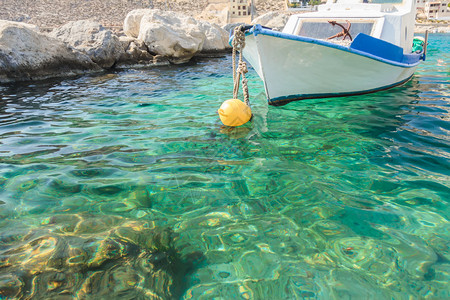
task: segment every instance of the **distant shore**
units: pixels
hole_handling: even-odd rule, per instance
[[[134,9],[147,8],[156,8],[164,10],[171,10],[181,12],[198,19],[208,5],[208,0],[198,0],[194,1],[186,0],[175,0],[171,1],[159,0],[94,0],[78,2],[71,0],[56,0],[52,1],[40,0],[9,0],[2,2],[2,6],[0,10],[0,20],[5,20],[23,22],[36,25],[42,30],[48,31],[61,26],[70,21],[75,21],[87,19],[99,22],[100,24],[117,32],[122,30],[123,22],[127,14]],[[417,20],[415,31],[417,33],[424,33],[426,29],[430,32],[450,32],[450,22],[433,22]],[[255,0],[258,16],[271,11],[280,11],[284,6],[284,1],[276,0]]]
[[[60,0],[47,1],[45,0],[10,0],[2,2],[2,6],[0,10],[0,19],[4,20],[22,22],[28,23],[36,25],[42,29],[50,29],[59,27],[71,21],[85,20],[89,19],[98,22],[106,27],[115,27],[122,26],[127,13],[135,9],[150,8],[168,9],[178,11],[186,9],[191,14],[196,14],[201,12],[206,6],[206,1],[203,0],[190,2],[186,1],[170,1],[171,5],[166,5],[166,1],[162,0],[157,1],[141,0],[130,0],[126,1],[120,0],[94,0],[86,1]]]
[[[59,27],[70,21],[86,20],[87,19],[98,22],[104,26],[114,28],[121,27],[126,16],[129,12],[135,9],[150,8],[180,12],[198,19],[209,4],[208,0],[173,0],[169,1],[163,0],[93,0],[86,1],[66,0],[9,0],[2,2],[0,13],[0,20],[23,22],[36,25],[42,29],[51,29]],[[284,6],[284,1],[276,0],[255,0],[256,6],[256,12],[260,15],[270,11],[281,10]]]
[[[439,22],[441,23],[435,22],[430,22],[416,23],[415,28],[415,33],[424,33],[428,30],[429,33],[450,33],[450,24],[447,20],[447,22]]]

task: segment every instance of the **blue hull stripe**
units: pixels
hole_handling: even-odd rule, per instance
[[[326,47],[332,48],[373,59],[384,63],[398,67],[406,68],[410,68],[418,65],[423,54],[413,54],[403,55],[400,61],[396,61],[384,58],[371,53],[352,48],[339,45],[325,41],[316,39],[284,33],[275,31],[268,29],[262,28],[262,26],[257,24],[248,31],[247,30],[247,34],[253,34],[256,36],[260,34],[290,40],[320,45]],[[373,49],[377,49],[375,41]],[[391,44],[393,47],[398,47],[392,44]],[[374,40],[378,40],[379,39],[371,38]],[[384,43],[388,42],[382,41]]]
[[[361,95],[366,94],[373,93],[385,90],[404,84],[412,78],[412,74],[410,77],[406,79],[391,85],[385,86],[378,88],[369,90],[353,92],[338,93],[320,94],[306,94],[292,95],[280,97],[269,99],[267,99],[269,104],[275,106],[281,106],[293,101],[308,99],[325,98],[341,97]]]

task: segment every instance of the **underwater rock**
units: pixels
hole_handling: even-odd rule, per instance
[[[95,63],[104,68],[111,68],[121,56],[124,51],[123,50],[122,44],[117,36],[110,30],[104,28],[100,23],[89,20],[80,20],[78,21],[72,21],[54,30],[50,34],[50,36],[61,40],[76,49],[88,55]]]
[[[5,275],[0,275],[0,295],[1,299],[16,299],[20,297],[21,296],[24,285],[23,281],[19,279],[16,275],[8,274],[3,274]]]
[[[160,297],[157,292],[155,292],[143,286],[144,278],[129,265],[119,265],[103,271],[96,271],[91,273],[84,282],[76,294],[76,299],[104,299],[108,298],[115,299],[122,299],[126,296],[126,299],[167,299],[167,297]],[[152,296],[152,297],[145,296],[147,295]]]
[[[0,256],[0,298],[13,299],[19,298],[34,299],[71,299],[75,297],[81,299],[103,299],[107,297],[126,299],[179,299],[186,289],[187,277],[203,259],[203,254],[195,251],[186,251],[177,244],[178,235],[168,227],[157,227],[154,222],[130,220],[121,217],[108,215],[97,216],[85,214],[76,215],[68,214],[66,215],[57,215],[44,219],[38,226],[34,225],[25,235],[20,234],[20,238],[9,238],[1,241]]]
[[[40,79],[61,76],[73,75],[102,70],[88,56],[74,49],[70,48],[61,41],[41,33],[33,26],[27,24],[15,22],[0,20],[0,82],[7,82]]]
[[[41,273],[35,277],[32,283],[32,289],[27,299],[40,299],[44,298],[49,299],[74,299],[70,296],[72,295],[71,291],[79,289],[83,281],[82,282],[83,275],[80,273],[68,271],[54,270],[49,270]]]

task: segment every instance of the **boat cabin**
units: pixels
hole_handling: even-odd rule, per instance
[[[318,11],[314,12],[294,15],[290,17],[283,31],[285,33],[324,40],[346,46],[350,45],[352,41],[360,32],[388,42],[403,48],[404,53],[410,53],[413,42],[413,32],[415,20],[415,0],[329,0],[326,4],[318,6]],[[342,34],[347,28],[349,35]]]

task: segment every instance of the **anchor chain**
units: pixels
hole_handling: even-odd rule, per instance
[[[248,81],[245,75],[248,71],[247,65],[243,59],[243,50],[245,46],[245,34],[242,30],[243,24],[234,29],[234,37],[232,43],[233,51],[232,49],[233,72],[233,84],[234,82],[233,98],[237,99],[239,91],[240,80],[242,75],[242,86],[245,105],[249,105]],[[239,51],[239,60],[236,64],[236,51]]]

